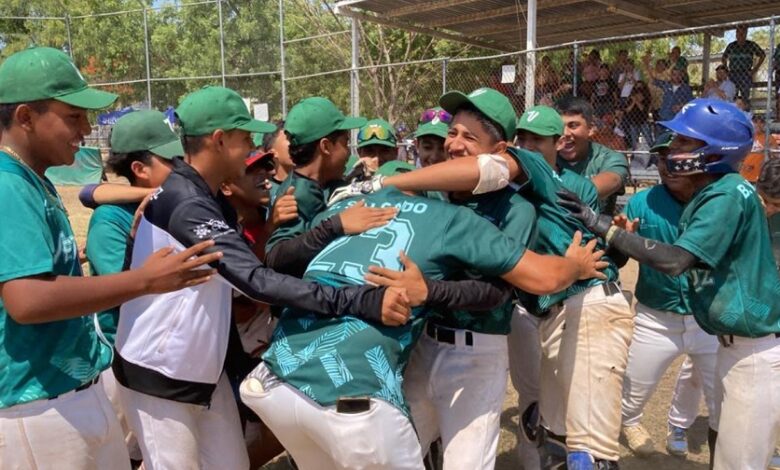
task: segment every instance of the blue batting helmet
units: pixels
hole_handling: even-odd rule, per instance
[[[739,171],[740,163],[750,151],[753,145],[754,129],[750,118],[742,111],[733,104],[717,99],[696,99],[683,106],[682,110],[670,121],[663,121],[659,124],[680,135],[700,140],[705,142],[705,146],[694,151],[699,154],[706,157],[714,155],[722,157],[718,160],[707,162],[704,166],[704,171],[708,173],[729,173]]]

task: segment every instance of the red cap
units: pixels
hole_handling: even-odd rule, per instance
[[[248,157],[245,161],[246,167],[248,168],[252,166],[257,163],[269,161],[272,166],[272,161],[274,152],[267,152],[263,153],[257,152]]]

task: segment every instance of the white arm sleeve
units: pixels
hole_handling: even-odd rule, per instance
[[[504,188],[509,184],[509,177],[510,177],[508,165],[505,159],[499,155],[491,154],[482,154],[477,157],[480,175],[478,184],[473,191],[474,195],[492,192]]]

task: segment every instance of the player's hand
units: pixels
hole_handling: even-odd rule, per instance
[[[600,250],[594,251],[598,240],[595,238],[589,241],[586,245],[582,245],[582,233],[578,231],[574,234],[572,242],[565,253],[565,257],[577,263],[579,267],[580,274],[578,278],[580,280],[595,278],[600,279],[607,279],[602,270],[609,266],[609,263],[600,259],[604,256],[604,251]]]
[[[180,253],[172,254],[173,248],[167,247],[159,250],[152,254],[138,270],[146,288],[145,289],[149,294],[169,292],[198,285],[209,281],[217,270],[209,268],[205,269],[200,267],[219,260],[223,256],[222,252],[216,252],[200,255],[206,249],[213,246],[215,242],[210,239],[190,247]]]
[[[612,218],[608,216],[598,214],[586,204],[582,202],[576,194],[564,188],[555,192],[558,197],[557,204],[564,208],[574,217],[582,222],[591,231],[599,236],[604,237],[612,224]]]
[[[133,221],[131,227],[130,234],[130,238],[134,239],[139,225],[144,212],[146,207],[154,194],[156,194],[156,190],[143,198],[136,210],[134,214]]]
[[[373,284],[382,286],[403,288],[406,292],[412,307],[418,306],[422,304],[427,300],[428,294],[428,288],[423,275],[418,266],[401,250],[399,257],[404,267],[404,271],[399,271],[377,266],[369,266],[369,273],[364,276],[366,281]]]
[[[358,182],[354,182],[334,190],[328,202],[329,207],[342,200],[360,195],[373,193],[382,189],[384,177],[383,176],[375,175],[371,179]]]
[[[410,302],[405,289],[397,287],[388,287],[385,291],[383,298],[382,305],[381,319],[383,324],[389,326],[400,326],[406,324],[411,314]]]
[[[289,187],[284,194],[276,200],[273,207],[271,220],[274,227],[277,227],[285,223],[298,218],[297,206],[297,202],[294,195],[295,189],[294,187]]]
[[[633,220],[629,220],[625,214],[620,214],[613,217],[612,223],[619,228],[631,233],[635,233],[639,228],[640,222],[640,218],[634,218]]]
[[[365,206],[365,201],[361,200],[343,211],[337,216],[339,217],[345,234],[350,235],[359,234],[374,228],[383,226],[395,217],[398,211],[395,207],[379,208],[371,208]]]

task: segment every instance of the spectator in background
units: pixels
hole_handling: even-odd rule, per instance
[[[612,75],[612,79],[617,83],[620,81],[619,76],[626,72],[628,64],[631,60],[629,58],[627,49],[622,49],[618,51],[617,58],[611,67]]]
[[[658,87],[663,90],[662,102],[659,111],[659,116],[660,120],[670,120],[682,109],[683,105],[692,100],[693,96],[691,88],[683,80],[683,72],[678,69],[672,69],[669,82],[657,79],[654,80],[654,84]]]
[[[756,183],[759,177],[765,156],[766,133],[765,118],[763,115],[753,115],[752,122],[754,126],[754,143],[750,154],[746,157],[741,166],[740,173],[746,180],[752,183]],[[770,135],[770,149],[776,149],[780,148],[780,136]]]
[[[623,109],[624,111],[623,128],[627,130],[630,145],[632,149],[638,149],[639,136],[642,135],[648,144],[653,141],[650,130],[649,119],[650,108],[652,99],[647,84],[643,81],[637,81],[633,87],[627,102]]]
[[[679,46],[676,46],[671,49],[668,62],[670,67],[680,69],[683,73],[683,79],[686,84],[689,84],[688,63],[688,59],[681,55],[681,50]]]
[[[651,111],[655,119],[658,120],[658,116],[663,98],[663,89],[655,84],[657,79],[663,82],[669,82],[671,73],[668,67],[668,61],[665,59],[658,59],[653,67],[651,64],[652,57],[649,50],[642,59],[642,73],[647,84],[651,95]]]
[[[596,116],[600,117],[615,110],[618,96],[618,89],[617,84],[611,79],[609,67],[605,64],[602,64],[599,69],[598,78],[593,84],[593,92],[591,96],[591,102]]]
[[[704,97],[709,98],[717,98],[722,100],[731,102],[735,100],[736,90],[735,84],[728,78],[728,68],[722,64],[716,68],[716,79],[711,79],[705,84],[703,92]]]
[[[734,101],[735,106],[748,116],[749,119],[752,119],[752,113],[749,102],[745,99],[741,97],[737,97]]]
[[[548,100],[552,100],[554,95],[558,88],[559,80],[558,73],[553,66],[550,57],[546,55],[542,57],[542,58],[537,68],[536,67],[535,77],[536,93],[535,100],[539,101],[543,98]]]
[[[750,100],[750,93],[753,82],[753,78],[756,72],[763,63],[765,59],[765,53],[758,44],[747,39],[747,35],[748,29],[747,25],[739,25],[736,29],[736,41],[729,43],[722,55],[722,63],[728,67],[730,78],[736,86],[737,90],[737,94],[747,102]]]
[[[780,46],[776,45],[773,55],[773,63],[774,79],[773,83],[775,88],[775,110],[774,121],[780,121]]]
[[[588,55],[583,65],[582,72],[582,82],[580,85],[580,95],[589,100],[594,90],[594,83],[599,77],[599,71],[602,64],[600,54],[598,50],[594,49]]]
[[[633,60],[629,59],[623,67],[623,72],[619,74],[617,81],[617,85],[620,90],[620,101],[621,107],[625,107],[627,105],[634,86],[641,78],[639,71],[635,67]]]
[[[605,112],[600,118],[596,120],[596,129],[591,138],[592,141],[602,145],[612,150],[623,151],[627,150],[624,137],[617,132],[618,125],[618,121],[622,120],[622,111],[616,111],[614,116],[612,112]]]

